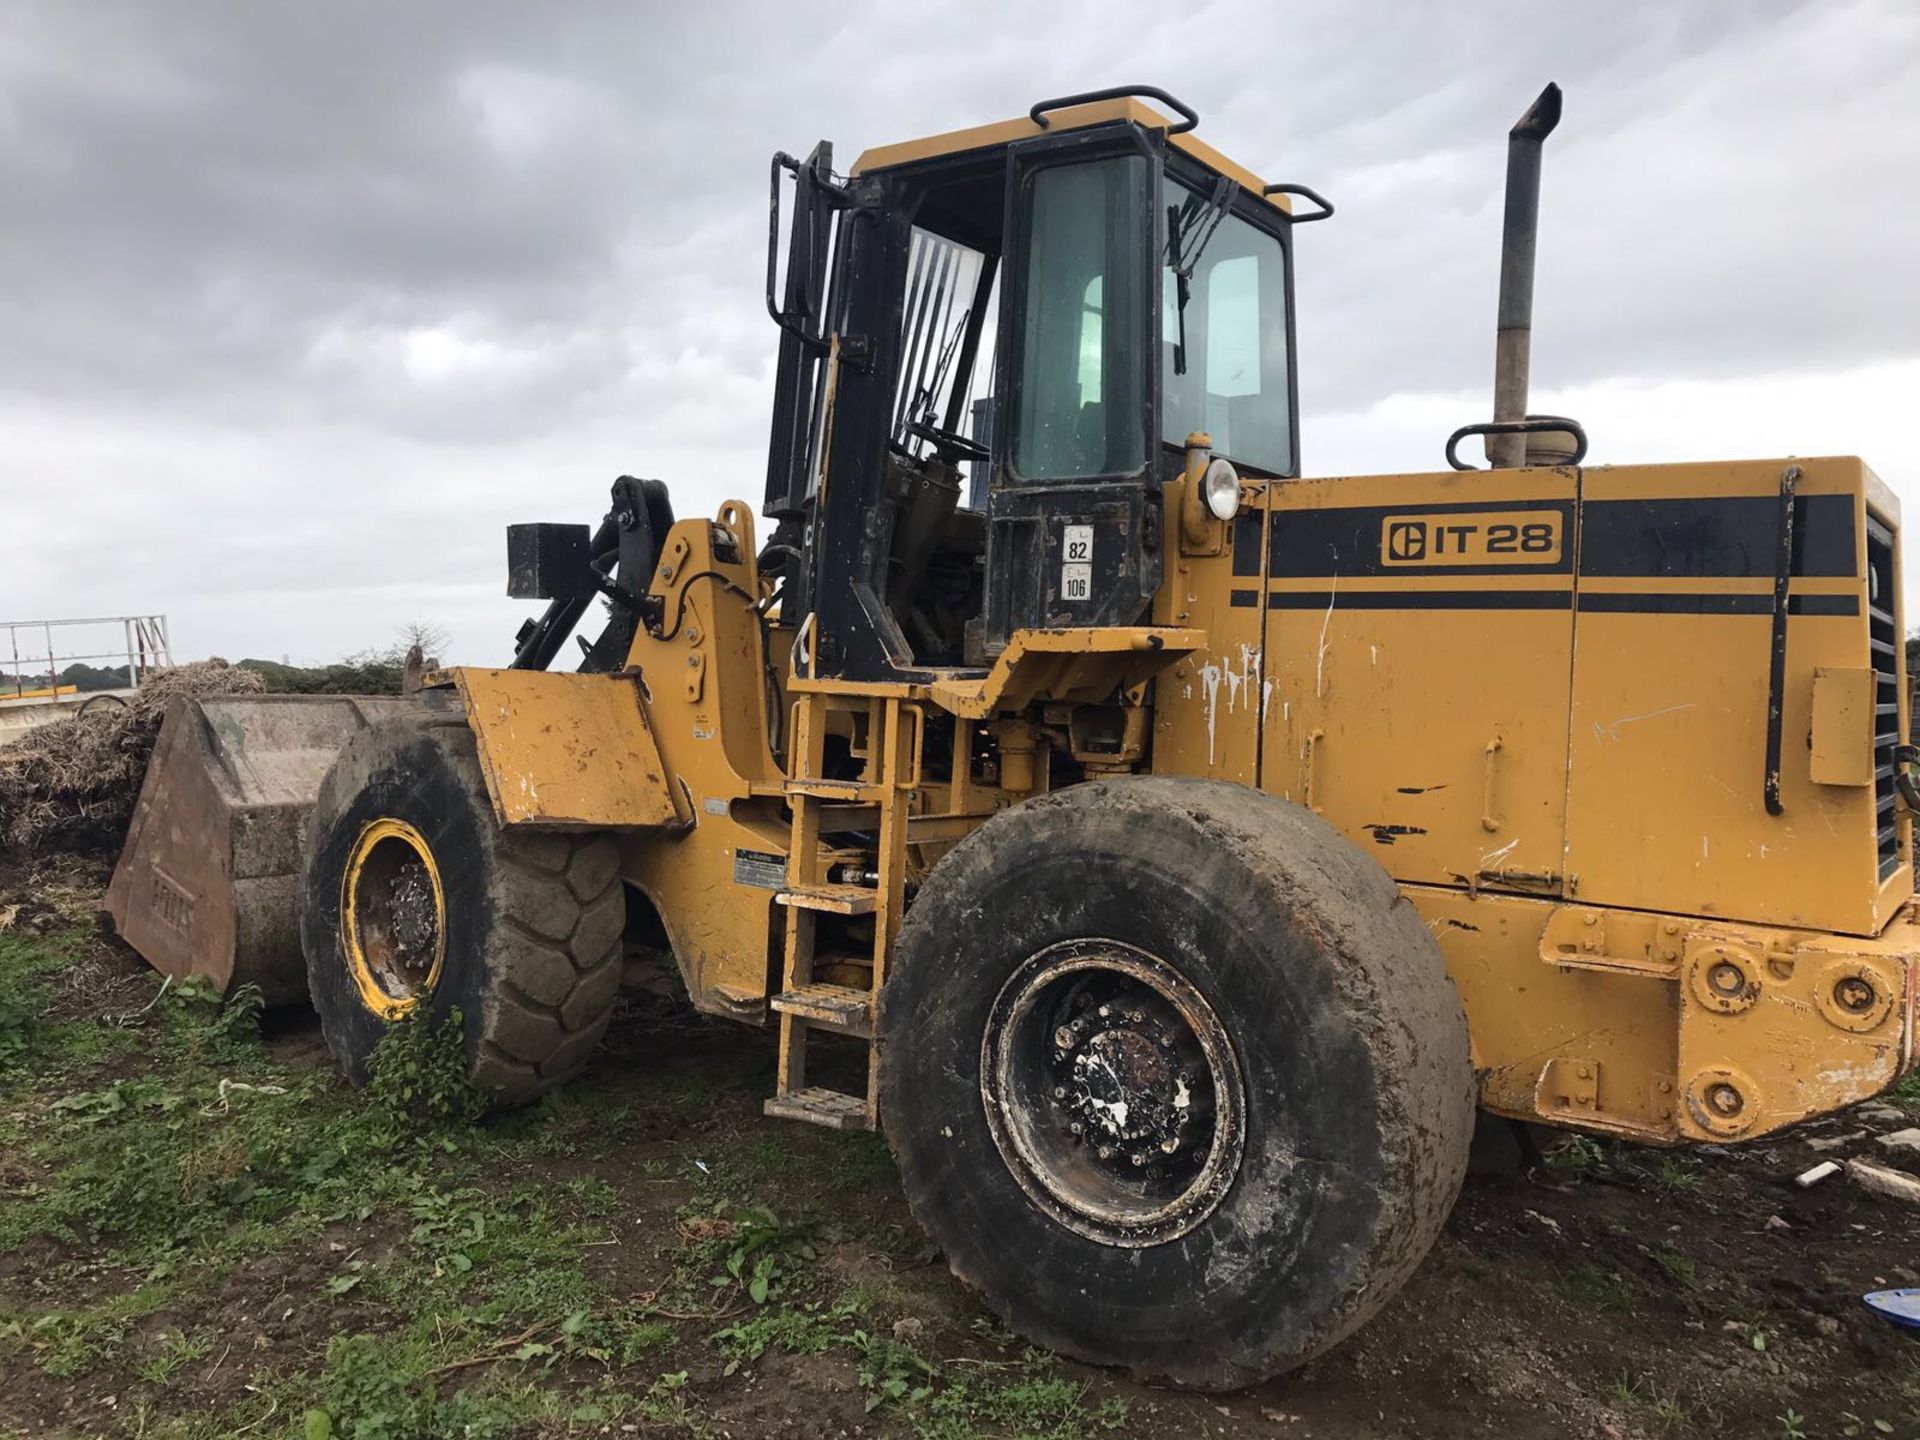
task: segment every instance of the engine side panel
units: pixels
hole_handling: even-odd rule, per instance
[[[1897,645],[1903,633],[1896,571],[1888,594],[1869,595],[1869,514],[1889,533],[1898,522],[1886,503],[1868,503],[1877,482],[1857,458],[1593,468],[1583,475],[1568,801],[1568,869],[1582,901],[1876,934],[1911,892],[1910,823],[1899,819],[1891,774],[1874,774],[1874,706],[1844,703],[1882,688],[1898,713],[1879,717],[1904,737],[1907,701],[1899,683],[1874,683],[1876,657],[1892,681],[1899,657],[1871,648],[1874,637]],[[1783,471],[1797,470],[1782,675],[1778,815],[1769,813],[1765,786]],[[1897,852],[1878,854],[1881,826],[1892,825]],[[1874,609],[1890,612],[1883,638],[1871,633]]]

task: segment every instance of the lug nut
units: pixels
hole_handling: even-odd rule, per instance
[[[1708,982],[1711,988],[1720,994],[1728,996],[1734,995],[1744,988],[1745,982],[1744,976],[1738,967],[1729,962],[1721,961],[1712,966],[1708,973]]]
[[[1131,1158],[1132,1164],[1136,1167],[1144,1167],[1146,1160],[1145,1154],[1134,1154]]]
[[[1067,1095],[1067,1089],[1063,1086],[1056,1086],[1053,1090],[1053,1098],[1056,1100],[1064,1100]]]
[[[1709,1104],[1722,1117],[1731,1117],[1739,1114],[1744,1106],[1744,1099],[1735,1086],[1722,1082],[1714,1085],[1708,1089],[1706,1097]]]
[[[1054,1040],[1057,1047],[1063,1051],[1072,1049],[1078,1039],[1074,1028],[1069,1026],[1061,1026],[1055,1031]]]

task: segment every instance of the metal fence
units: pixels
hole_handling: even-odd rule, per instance
[[[83,663],[100,670],[124,670],[126,688],[137,688],[147,671],[172,665],[166,615],[145,615],[14,621],[0,621],[0,700],[36,697],[55,697],[74,688],[71,682],[62,682],[61,675],[71,666]]]

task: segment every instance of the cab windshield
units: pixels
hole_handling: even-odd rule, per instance
[[[1293,470],[1291,399],[1288,365],[1285,253],[1280,240],[1235,214],[1215,212],[1214,200],[1169,176],[1166,185],[1170,232],[1162,267],[1161,377],[1163,443],[1180,448],[1193,431],[1209,434],[1214,451],[1246,466],[1281,476]],[[1179,268],[1187,271],[1183,306]]]
[[[1014,475],[1024,482],[1138,475],[1145,469],[1143,410],[1151,377],[1150,303],[1153,256],[1146,250],[1144,218],[1153,202],[1149,161],[1136,154],[1039,168],[1022,187],[1027,229],[1010,452]],[[1214,451],[1258,472],[1287,476],[1294,468],[1288,341],[1286,256],[1281,240],[1230,210],[1237,188],[1225,180],[1203,193],[1168,175],[1164,182],[1166,247],[1160,257],[1160,440],[1178,450],[1193,431],[1209,434]]]

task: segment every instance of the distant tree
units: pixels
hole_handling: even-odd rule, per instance
[[[80,662],[76,662],[69,665],[59,673],[58,680],[59,685],[73,685],[78,691],[87,692],[123,688],[129,685],[127,666],[99,668]]]
[[[443,656],[449,647],[451,638],[449,632],[442,627],[423,622],[416,621],[404,624],[398,629],[399,639],[396,651],[402,663],[410,647],[418,646],[424,657],[431,659]]]

